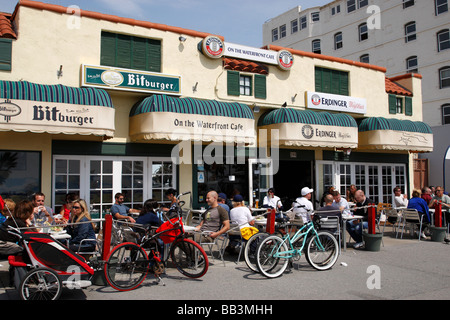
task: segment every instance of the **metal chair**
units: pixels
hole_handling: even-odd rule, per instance
[[[237,243],[238,243],[240,248],[239,251],[238,258],[236,262],[237,263],[239,263],[241,254],[242,254],[242,251],[245,245],[245,243],[242,237],[241,230],[240,232],[240,227],[236,222],[232,221],[230,221],[230,230],[227,231],[228,238],[230,236],[236,236]],[[230,238],[229,239],[231,242]]]
[[[415,209],[404,209],[402,213],[402,219],[403,221],[401,238],[403,238],[403,234],[406,223],[407,223],[414,226],[418,224],[419,226],[419,231],[418,240],[420,241],[421,236],[422,232],[423,219],[423,215],[420,215],[418,211]]]
[[[320,229],[324,229],[324,230],[328,231],[338,238],[338,243],[341,244],[341,238],[342,240],[341,234],[341,230],[339,218],[338,216],[323,216],[320,221]],[[320,215],[320,211],[318,214]]]
[[[398,233],[402,222],[402,216],[397,209],[388,208],[390,209],[384,209],[384,213],[386,217],[386,219],[383,226],[382,234],[384,235],[385,227],[388,222],[392,224],[393,228],[396,233],[396,238],[398,237]]]
[[[218,253],[220,258],[225,266],[224,256],[224,252],[226,247],[226,245],[228,242],[228,238],[226,234],[223,234],[211,240],[214,240],[212,241],[208,241],[208,234],[211,232],[203,232],[201,233],[197,233],[195,234],[199,236],[199,240],[197,241],[202,247],[206,246],[208,250],[209,254],[212,258],[213,260],[215,259],[214,254],[214,248],[217,248]]]

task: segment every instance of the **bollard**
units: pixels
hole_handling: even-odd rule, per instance
[[[376,230],[375,227],[376,213],[376,209],[372,203],[368,209],[368,233],[371,234],[375,234]]]
[[[439,202],[434,205],[435,210],[434,219],[434,223],[435,227],[442,227],[442,204],[443,203]]]
[[[109,255],[111,242],[112,222],[112,215],[110,214],[106,214],[105,216],[105,220],[103,228],[103,261],[107,259]]]
[[[266,232],[270,234],[274,234],[275,230],[275,209],[271,209],[267,216]]]

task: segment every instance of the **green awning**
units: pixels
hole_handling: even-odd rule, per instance
[[[143,141],[158,140],[181,141],[185,140],[211,142],[242,143],[252,145],[256,143],[256,136],[254,128],[254,116],[250,107],[244,104],[235,102],[221,102],[213,100],[203,100],[191,98],[180,98],[155,94],[134,105],[130,112],[130,137],[132,141]]]
[[[27,81],[0,81],[0,131],[32,132],[37,133],[89,135],[99,136],[104,139],[113,137],[115,130],[115,110],[110,96],[105,90],[93,88],[79,88],[60,85],[49,85],[32,83]]]
[[[0,98],[7,99],[27,100],[41,102],[52,102],[70,104],[82,105],[101,106],[113,108],[113,104],[110,96],[105,90],[93,88],[79,88],[60,85],[48,85],[32,83],[27,81],[0,81]]]
[[[432,134],[431,127],[427,124],[423,122],[419,121],[404,120],[394,119],[389,119],[382,117],[371,117],[365,119],[360,123],[359,128],[359,132],[362,132],[378,130],[389,130],[411,132],[415,132],[419,133]]]
[[[415,152],[433,152],[433,134],[430,126],[424,122],[407,120],[394,119],[390,119],[382,117],[371,117],[362,120],[358,127],[359,135],[359,144],[360,148],[365,149],[396,150]]]
[[[185,114],[194,114],[212,116],[217,116],[237,118],[254,119],[253,113],[249,106],[241,103],[221,102],[214,100],[202,100],[191,98],[179,98],[163,95],[153,95],[146,98],[142,101],[134,105],[130,112],[130,117],[140,114],[151,112],[169,112]]]
[[[356,120],[348,114],[341,113],[337,114],[326,112],[318,112],[310,110],[301,110],[290,108],[280,108],[267,113],[260,118],[257,126],[261,129],[266,129],[271,131],[271,136],[275,129],[279,139],[279,144],[285,146],[336,148],[356,148],[358,141],[358,133]]]
[[[357,127],[357,124],[354,118],[347,114],[334,114],[327,112],[317,112],[309,110],[300,110],[289,108],[281,108],[272,111],[262,117],[264,118],[259,123],[260,126],[284,123],[293,123],[310,124],[330,126],[353,127]]]

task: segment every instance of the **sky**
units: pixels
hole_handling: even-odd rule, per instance
[[[124,17],[164,24],[223,36],[227,42],[256,47],[262,47],[262,27],[265,21],[275,17],[299,5],[304,9],[323,5],[333,0],[224,0],[220,1],[214,0],[170,0],[166,1],[156,0],[40,0],[42,2],[60,5],[67,7],[75,5],[84,10],[92,11]],[[0,11],[12,13],[19,0],[0,0]]]

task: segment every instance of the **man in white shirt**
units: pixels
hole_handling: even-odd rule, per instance
[[[334,203],[339,207],[342,213],[342,215],[351,215],[351,213],[348,202],[345,198],[342,198],[339,191],[335,190],[332,194],[334,199]]]
[[[401,192],[401,188],[399,187],[395,187],[393,191],[394,193],[393,208],[397,208],[402,207],[406,208],[408,206],[408,202],[407,195],[405,194],[402,195]]]
[[[281,208],[282,204],[279,197],[274,195],[274,190],[273,188],[269,188],[267,194],[268,195],[264,197],[263,203],[263,207],[266,208]]]
[[[303,187],[305,188],[302,188],[301,193],[302,197],[297,198],[295,202],[292,205],[294,209],[292,210],[295,214],[296,218],[301,218],[304,224],[306,224],[309,220],[310,222],[310,216],[313,212],[314,209],[311,201],[312,193],[314,190],[307,187]]]

